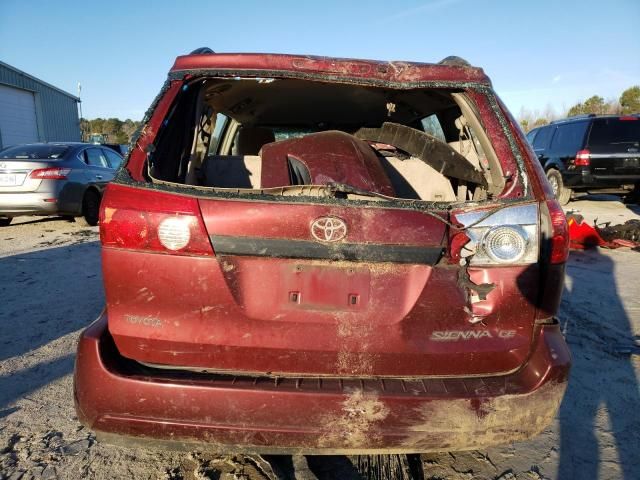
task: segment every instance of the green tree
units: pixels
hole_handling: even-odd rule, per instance
[[[584,114],[584,106],[582,103],[578,103],[570,108],[567,113],[568,118],[569,117]]]
[[[545,125],[547,125],[549,122],[550,121],[546,118],[540,117],[535,120],[533,127],[539,127]]]
[[[585,101],[583,105],[584,107],[584,113],[591,114],[591,113],[596,114],[604,114],[608,111],[608,106],[605,101],[604,98],[597,95],[594,95]]]
[[[597,114],[599,115],[607,113],[613,106],[605,101],[604,98],[597,95],[594,95],[586,100],[582,103],[579,103],[570,108],[568,112],[567,111],[567,116],[572,116],[584,114]]]
[[[640,86],[634,86],[625,90],[621,95],[619,101],[622,108],[622,113],[625,114],[640,113]]]
[[[116,118],[103,119],[97,118],[92,120],[82,119],[81,124],[81,130],[83,134],[83,138],[87,139],[90,134],[102,134],[107,136],[107,140],[112,143],[129,143],[132,136],[138,128],[141,123],[128,119],[124,121]]]
[[[140,124],[140,122],[135,122],[130,119],[126,119],[123,124],[122,129],[122,130],[127,137],[129,140],[137,130]]]
[[[129,143],[129,138],[124,132],[120,131],[114,136],[114,141],[115,143],[124,144]]]

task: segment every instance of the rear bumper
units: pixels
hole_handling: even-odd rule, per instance
[[[269,453],[347,454],[362,453],[418,452],[471,449],[527,438],[539,432],[553,420],[564,393],[570,366],[570,354],[557,324],[536,327],[535,347],[526,365],[513,374],[495,377],[400,379],[356,379],[318,378],[280,379],[151,370],[120,356],[107,330],[107,319],[105,314],[84,331],[79,341],[74,378],[74,396],[79,420],[107,441],[145,441],[174,448],[197,448],[197,444],[206,444],[209,450]]]
[[[24,193],[0,193],[0,216],[41,215],[47,215],[56,214],[58,211],[57,192],[26,192]],[[46,200],[56,199],[56,201],[46,201]]]
[[[619,174],[614,175],[604,174],[593,174],[591,171],[585,170],[578,173],[564,173],[563,178],[565,185],[571,188],[597,189],[601,188],[606,189],[618,189],[623,190],[623,186],[635,185],[640,182],[640,173],[623,175]]]

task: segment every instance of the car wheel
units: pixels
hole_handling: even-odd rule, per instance
[[[4,227],[10,225],[12,218],[0,218],[0,227]]]
[[[552,188],[554,195],[558,201],[562,205],[566,205],[569,201],[571,199],[572,191],[571,189],[565,187],[563,181],[561,173],[555,169],[549,169],[547,172],[547,177],[550,184]]]
[[[636,184],[632,190],[626,195],[624,197],[623,202],[626,204],[640,204],[640,184]]]
[[[85,193],[83,200],[82,207],[82,223],[88,226],[94,226],[98,224],[99,218],[100,197],[98,193],[92,190],[90,190]]]

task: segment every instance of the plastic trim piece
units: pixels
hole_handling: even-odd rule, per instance
[[[217,235],[211,235],[210,238],[216,255],[228,255],[251,256],[282,258],[321,259],[340,261],[387,262],[394,263],[435,265],[441,257],[443,251],[443,247],[431,247],[377,244],[319,243],[313,241],[282,239],[274,239]]]

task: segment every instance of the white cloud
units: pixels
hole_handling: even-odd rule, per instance
[[[395,20],[423,13],[437,10],[459,3],[464,0],[435,0],[428,3],[416,7],[403,10],[397,12],[387,17],[386,16],[386,20]]]

